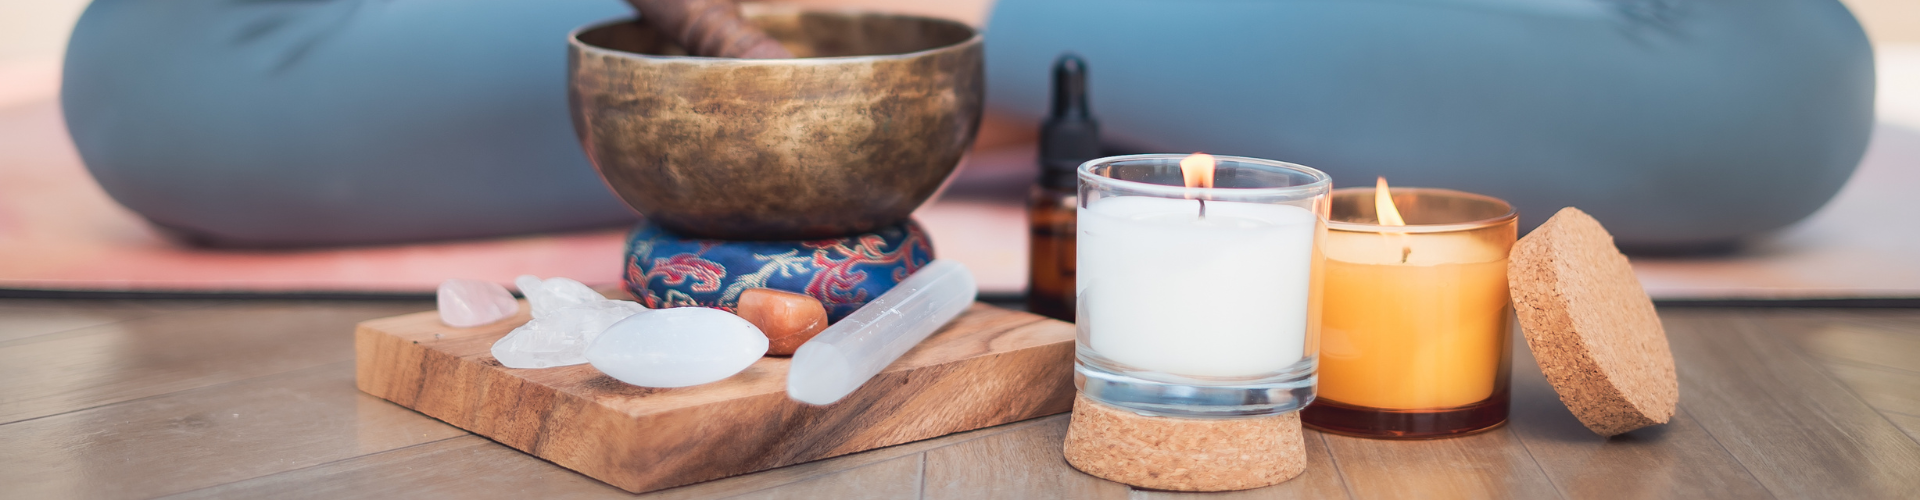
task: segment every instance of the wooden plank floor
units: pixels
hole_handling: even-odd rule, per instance
[[[362,320],[431,308],[428,302],[82,301],[0,300],[0,486],[0,498],[207,498],[419,496],[464,498],[620,498],[632,495],[354,390],[351,325]],[[1521,344],[1516,350],[1513,422],[1506,427],[1471,437],[1421,442],[1374,441],[1308,432],[1309,470],[1303,477],[1275,487],[1213,496],[1224,498],[1920,498],[1920,310],[1710,309],[1663,309],[1681,378],[1681,408],[1671,424],[1606,440],[1588,433],[1558,402]],[[1067,421],[1064,414],[643,495],[663,498],[1168,498],[1194,495],[1136,490],[1079,473],[1063,463],[1060,447]]]

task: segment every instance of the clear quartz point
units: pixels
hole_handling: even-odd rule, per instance
[[[885,293],[800,346],[793,358],[788,378],[788,395],[795,400],[816,405],[831,404],[853,392],[905,353],[966,310],[975,300],[977,288],[973,274],[963,265],[954,261],[934,260]]]
[[[508,368],[545,368],[586,363],[585,350],[598,336],[613,324],[648,309],[632,301],[610,300],[577,281],[558,277],[541,280],[532,276],[520,276],[515,282],[530,303],[533,319],[512,331],[493,345],[491,351],[495,358]]]

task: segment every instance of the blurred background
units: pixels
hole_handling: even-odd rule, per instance
[[[57,65],[73,26],[90,0],[13,0],[0,4],[0,63],[23,68],[33,65]],[[983,19],[991,5],[991,0],[803,0],[783,3],[855,7],[944,17],[978,22]],[[1896,0],[1858,0],[1849,4],[1885,5],[1890,9],[1905,9],[1909,12],[1920,12],[1908,2]]]
[[[82,0],[0,1],[0,182],[45,184],[37,193],[17,190],[0,202],[0,290],[321,291],[415,294],[453,273],[504,281],[519,273],[576,276],[589,283],[618,281],[618,272],[594,254],[618,259],[621,229],[463,243],[310,250],[256,251],[188,248],[172,245],[88,182],[59,119],[60,65],[71,28],[89,3]],[[1874,141],[1859,173],[1833,202],[1809,219],[1735,254],[1681,257],[1636,257],[1635,264],[1650,292],[1662,299],[1810,298],[1920,296],[1920,264],[1903,257],[1920,251],[1920,231],[1862,229],[1891,223],[1886,214],[1915,214],[1915,208],[1899,200],[1897,186],[1915,179],[1920,166],[1920,16],[1920,0],[1842,0],[1858,18],[1874,46],[1877,87]],[[1024,212],[1017,199],[1034,174],[1033,119],[990,112],[975,149],[941,199],[915,214],[929,229],[944,256],[964,261],[980,274],[983,292],[1014,295],[1025,289],[1026,260]],[[781,3],[864,8],[936,16],[985,25],[994,6],[992,0],[807,0]],[[90,200],[56,214],[35,213],[36,197]],[[1092,62],[1096,99],[1100,92],[1102,65]]]
[[[11,73],[0,73],[6,77],[23,74],[40,75],[50,72],[57,73],[58,63],[73,25],[90,1],[86,0],[16,0],[0,3],[0,66]],[[1920,3],[1912,0],[1842,0],[1853,12],[1876,44],[1920,44]],[[992,0],[813,0],[788,3],[851,6],[930,15],[981,22],[991,7]],[[24,97],[16,93],[15,100]]]
[[[90,2],[86,0],[10,0],[0,3],[0,83],[0,106],[21,102],[57,92],[60,61],[73,26]],[[991,0],[803,0],[784,3],[853,7],[945,17],[977,23],[983,21],[992,5]],[[1870,0],[1866,3],[1901,6],[1912,12],[1915,8],[1897,0]]]

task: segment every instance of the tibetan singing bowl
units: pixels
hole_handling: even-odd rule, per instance
[[[613,191],[652,222],[673,231],[699,237],[746,240],[826,238],[868,232],[903,220],[936,191],[974,141],[983,105],[983,60],[979,33],[963,23],[929,18],[868,13],[806,11],[747,5],[745,16],[795,53],[797,59],[737,59],[693,57],[648,26],[628,20],[587,26],[570,34],[569,95],[575,129],[592,163]]]

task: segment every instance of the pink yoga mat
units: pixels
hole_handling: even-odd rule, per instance
[[[44,98],[0,108],[0,289],[55,291],[346,294],[425,294],[449,277],[481,279],[510,284],[517,275],[566,276],[594,285],[618,284],[624,265],[624,227],[588,232],[470,241],[375,247],[261,251],[214,250],[177,245],[164,239],[134,214],[107,198],[85,171],[68,138],[55,102]],[[942,256],[960,259],[975,269],[985,293],[1017,293],[1024,287],[1024,232],[1020,205],[954,201],[929,205],[916,215],[929,230]]]

